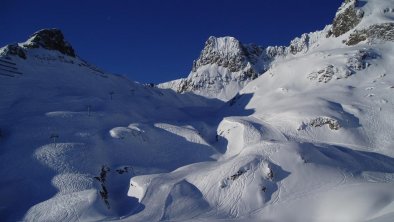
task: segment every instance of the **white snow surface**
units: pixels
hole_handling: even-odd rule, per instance
[[[300,54],[290,55],[274,61],[267,72],[244,86],[234,89],[237,95],[229,102],[188,93],[178,94],[173,91],[144,86],[117,75],[99,71],[80,59],[66,56],[58,52],[40,48],[27,50],[27,60],[14,56],[0,56],[0,63],[13,66],[21,73],[12,77],[0,74],[0,221],[184,221],[357,222],[392,222],[394,218],[394,42],[361,43],[350,47],[343,44],[341,38],[316,38],[311,48]],[[394,6],[391,0],[368,0],[363,6],[367,20],[378,22],[388,19],[379,9]],[[222,69],[221,73],[234,74]]]

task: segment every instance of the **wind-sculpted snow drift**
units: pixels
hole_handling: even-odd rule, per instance
[[[101,70],[78,57],[71,45],[65,41],[62,33],[56,29],[42,30],[32,35],[27,42],[6,46],[0,50],[0,221],[246,221],[296,221],[391,222],[394,218],[394,59],[394,44],[390,36],[392,32],[394,2],[390,0],[376,0],[362,1],[346,0],[337,13],[333,24],[321,31],[303,35],[295,40],[287,47],[263,47],[243,44],[231,37],[219,38],[211,37],[188,78],[161,85],[179,89],[181,93],[139,84]],[[381,32],[368,31],[377,27]]]

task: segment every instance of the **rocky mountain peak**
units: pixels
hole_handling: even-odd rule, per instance
[[[394,24],[392,21],[393,16],[392,1],[383,1],[385,0],[376,1],[345,0],[337,12],[333,22],[332,27],[328,34],[328,38],[330,36],[339,37],[346,33],[350,33],[343,42],[347,45],[351,46],[366,41],[370,42],[383,41],[394,41]]]
[[[205,46],[200,55],[198,59],[194,61],[192,71],[195,72],[199,67],[210,64],[215,64],[222,67],[228,68],[232,72],[236,72],[241,70],[247,66],[248,62],[253,63],[253,58],[258,56],[262,53],[262,49],[257,46],[247,46],[243,45],[240,41],[233,37],[221,37],[219,38],[212,36],[205,42]]]
[[[198,59],[194,61],[192,70],[187,78],[172,81],[167,83],[159,84],[159,88],[171,88],[180,93],[191,91],[209,97],[218,98],[226,101],[230,99],[246,84],[250,81],[256,78],[267,70],[271,61],[274,56],[279,55],[275,47],[268,50],[255,44],[244,44],[235,38],[227,36],[218,38],[211,35],[205,43],[204,47]]]
[[[55,50],[69,56],[74,57],[76,56],[74,50],[70,44],[66,41],[65,41],[63,33],[58,29],[54,28],[50,29],[44,29],[37,32],[32,35],[29,39],[23,46],[27,48],[37,48],[42,47],[49,50]]]
[[[26,54],[23,48],[18,45],[19,44],[13,43],[15,44],[10,44],[6,46],[0,50],[0,55],[11,55],[18,56],[23,59],[26,59]]]
[[[235,55],[242,54],[243,50],[243,49],[242,45],[240,41],[233,37],[228,36],[224,37],[216,37],[212,36],[208,38],[209,39],[205,42],[205,46],[203,50],[208,52],[221,54],[222,55]]]
[[[26,42],[17,44],[18,43],[8,45],[0,49],[0,55],[7,56],[17,56],[25,60],[28,56],[27,50],[31,49],[38,48],[43,48],[49,50],[54,50],[71,57],[76,57],[75,51],[69,43],[65,41],[63,33],[59,29],[54,28],[50,29],[43,29],[34,33],[29,38]]]
[[[337,37],[349,31],[355,27],[359,24],[364,15],[364,11],[361,9],[357,7],[360,1],[356,0],[345,0],[337,12],[335,17],[333,21],[331,32],[328,34]]]

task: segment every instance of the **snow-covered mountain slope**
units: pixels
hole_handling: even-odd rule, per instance
[[[157,85],[161,88],[168,88],[173,89],[178,92],[192,92],[209,97],[219,98],[223,100],[227,100],[233,97],[246,83],[255,78],[266,70],[272,58],[267,55],[262,59],[264,51],[261,47],[254,45],[245,45],[241,43],[236,39],[232,37],[226,37],[218,38],[211,36],[206,42],[203,50],[198,60],[194,61],[192,70],[187,79],[180,79]]]
[[[212,36],[207,40],[199,58],[193,62],[193,66],[192,70],[187,78],[183,78],[159,84],[158,87],[164,89],[171,89],[179,93],[190,92],[210,98],[217,98],[224,101],[227,101],[234,97],[244,86],[264,73],[269,69],[274,61],[279,61],[290,55],[302,54],[317,46],[315,44],[320,38],[324,37],[329,33],[331,26],[327,26],[324,30],[305,34],[292,40],[288,47],[280,46],[275,46],[263,47],[253,44],[243,44],[233,37],[223,37],[217,38]]]
[[[279,61],[289,55],[303,54],[312,48],[316,47],[315,43],[321,38],[326,36],[329,32],[331,26],[327,26],[324,30],[305,34],[292,40],[288,47],[278,46],[261,47],[254,44],[243,44],[233,37],[223,37],[217,38],[212,36],[207,40],[199,58],[193,63],[193,67],[188,77],[159,84],[158,88],[171,89],[179,93],[190,92],[210,98],[217,98],[224,101],[227,101],[234,97],[243,87],[256,78],[266,72],[274,61]]]
[[[104,72],[73,55],[57,50],[63,45],[67,45],[58,29],[37,31],[26,43],[1,48],[0,67],[0,161],[1,168],[0,173],[0,215],[1,221],[31,220],[36,221],[64,221],[88,218],[103,218],[132,212],[138,202],[134,199],[127,197],[128,181],[132,175],[171,171],[181,166],[196,162],[212,160],[211,156],[217,153],[203,138],[195,128],[207,125],[203,123],[193,125],[181,124],[173,126],[173,122],[180,123],[184,119],[192,119],[202,115],[201,110],[210,110],[204,113],[212,113],[221,102],[190,94],[180,96],[170,90],[162,90],[138,84],[121,77]],[[34,47],[26,47],[35,39],[43,39],[43,35],[49,37],[47,43]],[[107,166],[110,170],[107,180],[109,184],[104,185],[104,179],[98,178]],[[110,192],[108,209],[99,193]],[[13,53],[10,49],[16,49],[18,53]]]
[[[243,44],[233,37],[223,37],[221,38],[211,37],[207,40],[199,58],[193,63],[193,67],[188,77],[160,84],[158,86],[164,89],[172,89],[177,92],[191,92],[211,98],[216,98],[226,101],[230,100],[240,90],[251,81],[266,72],[272,65],[275,61],[279,62],[284,58],[295,56],[301,56],[314,49],[320,46],[319,42],[330,37],[339,37],[345,34],[346,38],[342,38],[347,45],[354,45],[369,38],[374,39],[394,40],[394,36],[392,32],[393,26],[391,22],[393,10],[390,2],[383,1],[374,4],[378,7],[372,6],[366,6],[366,1],[358,1],[350,0],[344,2],[338,11],[335,17],[332,25],[326,26],[323,30],[304,34],[292,40],[288,46],[273,46],[263,47],[252,44]],[[373,14],[378,16],[369,16]]]
[[[145,205],[145,211],[128,218],[135,221],[170,219],[180,221],[201,221],[222,220],[249,221],[392,221],[394,217],[394,146],[394,98],[393,94],[394,76],[392,30],[394,1],[346,1],[337,13],[334,24],[320,32],[304,35],[284,50],[285,56],[272,60],[267,72],[251,82],[219,112],[224,118],[218,120],[216,148],[223,153],[217,162],[195,164],[168,174],[132,178],[129,194],[140,198]],[[162,202],[161,207],[148,208],[153,200]],[[204,210],[196,216],[189,213],[193,207]],[[363,32],[361,42],[349,41]],[[168,198],[154,199],[152,194]],[[157,184],[162,184],[158,192]],[[189,191],[181,193],[182,188]],[[187,78],[194,80],[192,75]]]
[[[267,71],[248,84],[230,101],[226,102],[186,93],[178,94],[170,90],[164,90],[136,84],[122,77],[103,72],[60,47],[73,48],[63,40],[44,42],[36,48],[29,48],[21,44],[1,49],[1,62],[4,75],[0,75],[0,165],[0,218],[5,221],[218,221],[243,221],[384,222],[392,222],[394,217],[394,82],[394,44],[391,40],[394,0],[371,0],[358,2],[346,0],[336,16],[334,24],[321,32],[305,35],[277,54],[278,48],[274,48],[275,59],[266,67],[244,60],[242,64],[264,67]],[[220,39],[220,48],[231,54],[237,43],[222,45]],[[59,36],[56,30],[47,30],[50,37]],[[350,41],[355,36],[360,42]]]

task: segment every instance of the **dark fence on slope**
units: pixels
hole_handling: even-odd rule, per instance
[[[18,71],[18,67],[17,67],[16,63],[9,61],[6,60],[2,58],[0,60],[0,76],[9,77],[15,77],[19,75],[22,75],[23,73]]]

